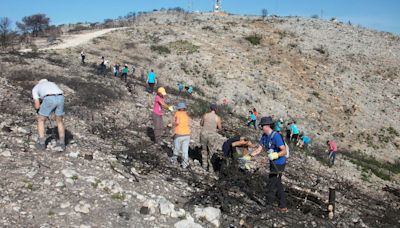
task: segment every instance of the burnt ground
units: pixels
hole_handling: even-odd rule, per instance
[[[160,158],[160,154],[172,155],[172,150],[165,145],[147,154],[139,154],[135,151],[145,149],[154,148],[151,142],[132,145],[125,144],[129,149],[125,151],[116,152],[117,159],[126,167],[136,167],[143,174],[154,172],[166,175],[172,178],[178,178],[199,189],[188,198],[185,204],[185,208],[190,208],[194,205],[212,206],[220,208],[225,216],[221,224],[226,227],[238,223],[242,218],[248,225],[262,227],[270,227],[279,224],[285,224],[289,226],[308,226],[312,224],[322,227],[333,227],[342,226],[346,227],[349,222],[355,226],[365,224],[374,227],[389,227],[398,223],[398,219],[394,215],[399,213],[399,209],[394,209],[389,202],[385,202],[362,192],[354,185],[343,179],[337,178],[333,182],[326,181],[331,177],[310,169],[300,161],[312,151],[311,156],[316,156],[318,160],[324,159],[320,152],[321,148],[309,149],[305,151],[300,150],[293,153],[286,172],[284,177],[298,182],[285,184],[289,213],[285,214],[279,213],[276,208],[268,210],[265,206],[266,183],[268,172],[264,165],[254,172],[242,171],[234,162],[227,166],[225,162],[217,156],[214,160],[214,166],[217,170],[218,180],[201,176],[206,175],[196,170],[191,170],[187,172],[174,168]],[[298,188],[299,186],[312,192],[322,188],[326,191],[331,184],[335,185],[338,195],[337,204],[348,209],[337,213],[332,221],[327,218],[327,194],[320,197]],[[234,124],[242,121],[233,115],[225,115],[225,122],[231,123],[224,130],[223,134],[230,136],[237,134],[246,134],[256,138],[258,133],[246,128],[241,128]],[[190,147],[190,158],[201,161],[200,146]],[[361,212],[359,219],[350,220],[355,217],[351,209],[355,205]],[[135,130],[146,132],[150,139],[152,138],[152,128],[140,129]],[[108,136],[121,134],[121,128],[114,134],[109,132]],[[328,168],[326,163],[322,163],[324,169]],[[239,131],[233,128],[238,127]]]
[[[111,152],[120,164],[126,167],[126,173],[135,177],[136,181],[141,181],[130,171],[133,167],[144,177],[156,174],[164,176],[166,181],[173,183],[177,178],[196,189],[180,203],[189,211],[195,205],[211,206],[220,208],[223,214],[221,221],[224,228],[232,224],[237,225],[243,219],[249,226],[268,227],[276,226],[303,227],[311,226],[326,227],[342,227],[366,225],[372,227],[398,227],[399,204],[392,204],[399,201],[399,188],[386,188],[389,196],[383,199],[378,195],[370,194],[356,184],[339,177],[333,177],[325,171],[329,168],[321,162],[319,170],[305,160],[310,156],[322,161],[321,148],[310,148],[311,154],[300,150],[292,154],[284,177],[284,182],[290,212],[285,214],[277,213],[276,208],[267,210],[264,203],[268,172],[265,164],[253,173],[241,170],[234,164],[228,166],[219,158],[214,159],[217,170],[217,179],[195,166],[187,171],[172,166],[164,159],[171,154],[171,148],[166,145],[159,147],[152,143],[152,127],[140,125],[140,119],[132,118],[128,124],[122,122],[122,115],[100,108],[121,100],[126,100],[130,102],[143,102],[137,99],[143,96],[145,85],[140,79],[134,79],[127,84],[119,83],[110,85],[109,81],[92,74],[87,78],[83,75],[78,74],[71,78],[56,74],[44,74],[35,70],[23,70],[12,72],[8,77],[14,87],[19,88],[11,92],[19,95],[2,100],[2,105],[11,100],[7,105],[7,109],[2,108],[3,113],[19,117],[9,125],[17,125],[21,122],[34,125],[34,113],[22,112],[23,107],[30,104],[28,89],[32,86],[31,81],[45,77],[58,83],[64,84],[76,92],[67,100],[68,112],[77,119],[84,121],[88,125],[85,134],[94,135],[112,146]],[[227,137],[237,134],[248,135],[255,140],[260,133],[243,127],[243,119],[236,115],[228,108],[220,107],[220,115],[224,117],[224,130],[222,134]],[[337,191],[337,211],[333,220],[327,219],[327,188],[333,184]],[[184,97],[191,104],[195,104],[197,108],[190,112],[196,118],[208,108],[207,98]],[[194,144],[190,151],[190,157],[201,161],[200,148]],[[81,70],[70,69],[71,72],[89,71],[94,72],[93,65],[76,67]],[[176,89],[166,88],[171,92],[172,100],[178,100]],[[44,59],[56,65],[62,65],[59,61],[53,57]],[[138,136],[131,131],[141,133],[147,137],[131,141]],[[73,140],[79,132],[70,132],[68,138]],[[24,102],[16,103],[13,99],[18,99]],[[22,61],[23,57],[18,56],[18,61]],[[6,125],[2,131],[8,131]]]

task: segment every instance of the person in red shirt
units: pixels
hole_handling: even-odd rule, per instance
[[[327,143],[328,149],[328,153],[329,165],[332,166],[333,166],[335,161],[337,149],[337,145],[336,142],[332,141],[333,140],[328,140]]]
[[[258,113],[256,109],[257,108],[253,108],[253,113],[258,120]]]
[[[172,111],[172,106],[167,105],[164,100],[164,99],[167,94],[165,88],[161,87],[157,89],[157,95],[155,96],[153,109],[152,116],[154,128],[154,136],[155,136],[154,140],[156,143],[160,143],[161,137],[162,137],[164,133],[163,118],[163,109],[166,109]]]

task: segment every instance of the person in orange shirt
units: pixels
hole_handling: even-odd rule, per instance
[[[253,113],[258,120],[258,113],[256,109],[257,108],[253,108]]]
[[[174,145],[173,156],[171,157],[171,161],[173,164],[177,164],[177,159],[180,153],[182,154],[182,161],[181,165],[184,170],[189,166],[189,158],[188,154],[190,139],[191,132],[190,127],[190,118],[186,110],[186,104],[182,102],[176,106],[177,111],[174,116]]]

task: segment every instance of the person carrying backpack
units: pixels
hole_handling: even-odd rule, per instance
[[[253,157],[259,154],[264,150],[268,153],[268,157],[270,161],[270,172],[269,177],[267,183],[267,199],[266,201],[267,207],[271,207],[274,200],[277,195],[279,202],[279,210],[285,213],[289,211],[286,205],[286,197],[281,180],[282,182],[282,175],[284,171],[287,159],[288,150],[286,145],[281,134],[273,130],[274,128],[274,123],[272,117],[263,117],[260,121],[260,127],[262,128],[263,134],[260,140],[260,146],[250,155]]]
[[[122,68],[121,80],[125,80],[123,81],[127,82],[127,77],[129,70],[127,64],[125,64],[123,70]]]

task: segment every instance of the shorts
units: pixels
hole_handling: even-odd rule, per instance
[[[64,96],[62,95],[58,95],[56,96],[48,96],[44,97],[39,110],[38,114],[42,116],[49,117],[52,112],[54,112],[56,116],[64,116],[65,112],[64,111]]]

